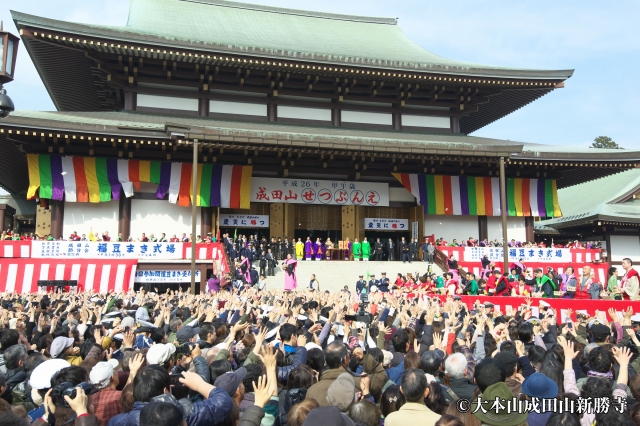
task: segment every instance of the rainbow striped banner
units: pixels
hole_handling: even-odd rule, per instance
[[[157,184],[156,197],[162,200],[168,194],[168,202],[188,207],[193,201],[194,193],[192,186],[192,163],[183,163],[54,155],[34,154],[27,154],[29,181],[27,199],[35,198],[37,190],[39,198],[73,202],[90,202],[94,203],[119,200],[122,192],[127,197],[133,197],[135,190],[139,191],[141,182]],[[249,209],[250,205],[252,167],[211,164],[198,164],[197,177],[197,187],[195,193],[197,206]]]
[[[499,177],[452,176],[391,173],[413,195],[426,214],[443,215],[476,215],[501,216]],[[508,216],[562,217],[558,199],[556,181],[551,179],[539,179],[507,178],[506,183],[507,212]]]

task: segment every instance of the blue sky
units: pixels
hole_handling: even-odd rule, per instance
[[[574,76],[568,80],[565,87],[478,131],[474,135],[521,141],[559,145],[588,146],[595,137],[607,134],[625,148],[640,149],[640,84],[637,79],[640,59],[640,26],[637,22],[640,11],[640,1],[603,2],[568,0],[560,2],[543,0],[537,1],[412,1],[326,0],[322,2],[307,0],[252,0],[256,3],[328,12],[399,18],[399,25],[408,36],[427,50],[447,58],[501,66],[550,69],[576,69]],[[20,2],[11,0],[2,2],[0,16],[6,28],[16,33],[9,9],[57,19],[109,25],[125,25],[127,16],[129,0],[93,0],[82,2],[67,0],[24,0]],[[53,105],[26,51],[19,51],[15,81],[6,86],[18,109],[53,110]]]

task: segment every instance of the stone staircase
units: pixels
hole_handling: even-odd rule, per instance
[[[377,280],[381,277],[381,273],[385,271],[392,284],[400,272],[404,275],[408,273],[423,275],[431,266],[431,271],[439,275],[444,272],[435,264],[430,265],[425,262],[404,263],[400,261],[391,262],[383,261],[378,262],[374,261],[365,262],[345,261],[307,261],[303,260],[298,262],[297,275],[299,288],[308,286],[312,274],[316,274],[316,278],[320,283],[321,292],[327,290],[334,292],[341,290],[347,284],[350,290],[354,291],[356,282],[362,274],[366,280],[367,273],[375,275]],[[267,278],[267,289],[284,289],[284,271],[280,268],[276,268],[276,276]]]

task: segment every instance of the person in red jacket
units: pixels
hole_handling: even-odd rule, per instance
[[[591,267],[586,265],[583,269],[582,274],[578,279],[575,292],[574,299],[591,299],[591,296],[589,292],[591,285],[593,282],[591,275]]]
[[[496,289],[495,296],[509,296],[511,293],[512,284],[513,283],[509,282],[507,273],[498,276],[496,283]]]
[[[495,295],[496,287],[501,274],[499,270],[493,270],[489,275],[486,282],[485,286],[485,290],[488,296],[489,295]]]
[[[445,283],[445,288],[447,289],[447,293],[450,295],[461,294],[461,290],[459,289],[459,285],[458,281],[454,278],[454,274],[450,272],[446,272],[447,279]]]

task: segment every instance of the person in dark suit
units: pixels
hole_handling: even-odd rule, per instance
[[[267,259],[265,251],[262,251],[261,254],[259,262],[259,266],[260,270],[259,271],[259,275],[264,276],[266,276]]]
[[[379,282],[376,278],[375,280],[375,275],[371,274],[373,275],[370,275],[370,279],[368,285],[368,290],[369,294],[371,292],[373,287],[375,286],[377,290],[378,288],[379,290]]]
[[[387,260],[390,261],[395,261],[395,245],[392,239],[390,237],[387,244]]]
[[[378,237],[374,245],[374,260],[376,261],[380,261],[382,260],[383,252],[383,245],[380,240]]]
[[[381,292],[388,292],[389,290],[390,282],[389,278],[386,277],[386,272],[382,272],[382,275],[379,281],[379,283],[378,287]]]
[[[356,283],[356,293],[359,295],[365,287],[366,286],[366,282],[363,278],[363,275],[361,275],[360,274],[359,279]]]
[[[270,248],[268,251],[266,255],[267,263],[267,274],[270,276],[275,276],[275,267],[276,261]]]
[[[402,256],[402,259],[403,263],[407,262],[411,263],[410,248],[409,244],[405,239],[403,236],[402,239],[399,245]]]
[[[418,243],[416,239],[412,239],[410,243],[410,252],[411,260],[418,260],[419,247]]]

